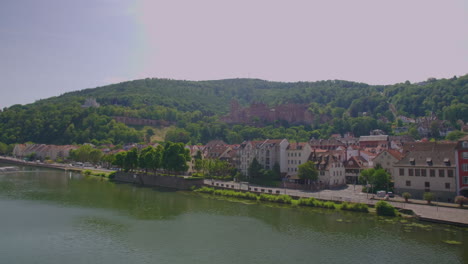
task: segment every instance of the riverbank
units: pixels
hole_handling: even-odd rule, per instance
[[[367,204],[370,207],[374,207],[376,203],[381,200],[373,199],[366,194],[358,191],[351,185],[341,190],[325,190],[313,192],[283,188],[264,187],[241,182],[242,183],[205,179],[205,186],[240,191],[246,191],[261,194],[286,194],[296,199],[303,198],[313,198],[326,201],[333,201],[339,203],[347,202]],[[468,210],[454,207],[446,207],[438,206],[438,202],[431,205],[414,203],[405,203],[392,201],[388,201],[388,203],[402,212],[408,211],[412,211],[415,217],[422,221],[438,223],[464,227],[468,227]]]
[[[346,202],[342,203],[337,203],[329,201],[324,201],[318,200],[314,198],[299,198],[295,199],[288,195],[281,194],[277,195],[267,194],[258,194],[250,192],[246,192],[222,189],[217,189],[210,187],[205,186],[198,189],[193,190],[196,192],[209,194],[217,196],[232,197],[236,198],[256,201],[261,202],[267,202],[291,205],[292,206],[296,206],[313,207],[331,209],[368,213],[369,209],[368,205],[360,203],[350,203]]]

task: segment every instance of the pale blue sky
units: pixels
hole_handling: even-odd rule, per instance
[[[388,84],[407,81],[421,81],[430,77],[445,78],[468,73],[468,0],[395,0],[391,1],[367,0],[293,0],[289,1],[269,0],[239,0],[235,1],[211,0],[167,0],[1,0],[0,8],[0,108],[18,103],[22,104],[72,91],[128,80],[150,77],[197,80],[251,77],[277,81],[310,81],[336,79],[366,82],[372,84]]]

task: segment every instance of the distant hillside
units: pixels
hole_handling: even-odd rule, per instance
[[[13,106],[0,113],[0,142],[11,143],[30,141],[41,143],[55,143],[60,144],[89,142],[93,140],[100,143],[110,142],[117,143],[144,140],[146,131],[141,127],[132,128],[116,121],[111,117],[118,116],[167,121],[172,124],[176,123],[177,133],[169,131],[167,136],[180,135],[184,141],[195,143],[204,142],[213,138],[221,138],[231,142],[237,142],[242,139],[268,137],[294,136],[299,140],[312,136],[325,137],[331,133],[341,133],[352,130],[355,134],[366,134],[368,130],[378,128],[391,133],[389,123],[394,121],[395,114],[415,118],[432,113],[455,124],[458,119],[468,122],[468,75],[457,78],[436,80],[430,79],[423,83],[414,84],[406,83],[384,86],[334,80],[314,82],[298,82],[294,83],[272,82],[255,79],[235,79],[208,81],[187,81],[163,79],[147,79],[131,81],[96,88],[77,91],[38,101],[34,104]],[[306,126],[295,128],[295,132],[284,130],[290,127],[288,123],[275,124],[273,129],[258,132],[262,128],[241,127],[220,123],[219,117],[228,113],[231,99],[236,99],[242,106],[246,107],[255,102],[261,102],[271,106],[287,103],[309,105],[309,111],[320,116],[327,116],[328,123],[316,122]],[[94,98],[101,106],[85,108],[80,106],[89,98]],[[389,103],[393,105],[395,111],[390,111]]]

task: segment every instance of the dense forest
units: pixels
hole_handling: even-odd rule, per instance
[[[456,78],[435,80],[431,78],[424,82],[413,84],[408,82],[391,85],[374,85],[336,80],[292,83],[272,82],[255,79],[236,79],[209,81],[186,81],[163,79],[143,79],[67,93],[60,96],[44,99],[28,105],[15,105],[0,111],[0,141],[7,144],[29,142],[55,144],[67,144],[92,142],[98,144],[119,144],[149,140],[154,128],[139,126],[132,127],[115,121],[112,117],[119,116],[168,121],[175,125],[168,130],[165,139],[170,141],[196,144],[205,143],[212,139],[222,139],[229,143],[239,143],[247,139],[282,138],[299,141],[303,141],[313,138],[325,138],[334,133],[353,132],[356,136],[368,134],[372,129],[380,129],[392,135],[392,126],[400,126],[395,117],[401,115],[414,118],[435,114],[439,119],[448,120],[454,128],[459,128],[460,121],[468,122],[468,75]],[[253,126],[242,124],[227,124],[220,121],[220,117],[229,113],[229,104],[232,99],[236,99],[241,105],[246,106],[254,102],[261,102],[271,106],[286,103],[308,104],[311,112],[327,117],[328,122],[317,121],[312,124],[289,124],[285,122],[278,122]],[[89,98],[94,98],[101,106],[83,108],[82,104]]]

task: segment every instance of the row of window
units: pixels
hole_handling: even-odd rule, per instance
[[[430,188],[430,182],[424,182],[424,186],[426,189]],[[445,183],[445,189],[450,189],[450,185],[451,187],[450,183]],[[410,187],[411,185],[411,181],[406,181],[406,186]]]
[[[301,157],[301,152],[294,152],[292,153],[288,152],[288,157]]]
[[[464,159],[468,159],[468,152],[462,152],[462,158]]]
[[[301,160],[288,160],[288,164],[299,164],[300,165],[301,164]]]
[[[426,177],[427,175],[427,169],[408,169],[408,176],[419,176]],[[429,169],[429,176],[431,177],[435,177],[436,175],[436,169]],[[445,169],[439,169],[438,172],[438,176],[441,177],[445,177]],[[447,171],[447,177],[454,177],[454,171],[450,169],[448,170]],[[399,171],[399,175],[401,176],[405,176],[405,168],[400,168]]]
[[[297,168],[288,168],[288,172],[297,172]]]
[[[468,164],[466,163],[464,164],[462,164],[462,169],[463,171],[468,172]]]

